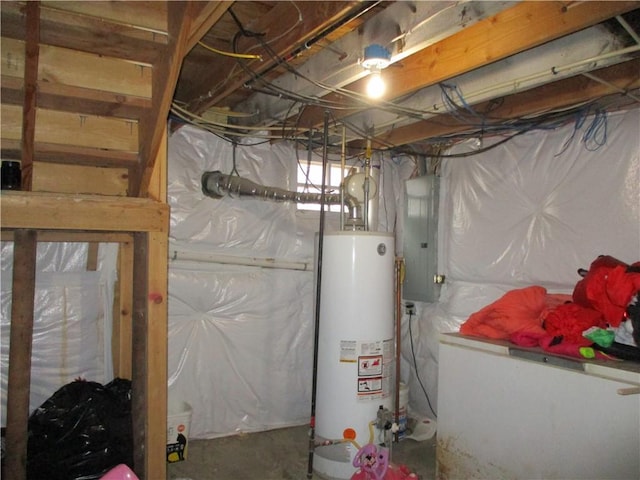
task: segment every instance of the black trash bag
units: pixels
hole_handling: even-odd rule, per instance
[[[131,381],[118,378],[104,386],[96,382],[77,380],[62,387],[31,414],[28,424],[27,480],[92,480],[101,478],[107,471],[121,463],[133,468],[133,440],[131,408]]]

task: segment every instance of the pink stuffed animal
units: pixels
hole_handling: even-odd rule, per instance
[[[353,465],[359,469],[351,478],[351,480],[418,480],[418,476],[410,471],[405,465],[397,466],[389,463],[388,454],[388,450],[384,448],[379,449],[373,444],[368,444],[360,449],[354,458]]]

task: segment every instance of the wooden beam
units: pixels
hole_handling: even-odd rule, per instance
[[[24,69],[24,99],[22,113],[22,145],[21,168],[22,179],[21,190],[31,190],[32,182],[32,172],[34,156],[34,148],[36,121],[36,96],[38,75],[40,30],[40,1],[32,1],[27,4],[26,9],[27,13],[26,24],[25,58]]]
[[[131,120],[85,115],[38,108],[36,112],[37,127],[35,133],[35,141],[43,143],[69,145],[78,147],[91,148],[131,152],[136,152],[138,147],[138,123]],[[22,119],[22,113],[20,108],[15,106],[3,104],[0,107],[2,114],[2,139],[22,140],[22,132],[20,127]]]
[[[67,194],[80,194],[114,196],[127,196],[129,174],[127,168],[102,167],[71,164],[63,164],[35,162],[33,174],[32,192],[51,192]]]
[[[126,95],[50,82],[38,84],[37,103],[40,108],[88,115],[103,116],[109,116],[136,121],[143,117],[144,110],[150,108],[151,102],[149,98]],[[9,105],[21,105],[24,97],[24,83],[21,77],[1,75],[1,89],[2,103]]]
[[[147,234],[135,233],[134,238],[133,277],[135,281],[133,285],[132,351],[132,399],[133,441],[134,449],[133,454],[134,470],[137,476],[142,479],[147,479],[145,452],[147,448],[148,413],[153,404],[149,404],[147,397],[148,386],[147,363],[149,359],[147,348],[148,323],[149,319],[147,298],[148,286],[148,239]]]
[[[144,120],[140,146],[139,150],[141,154],[141,172],[138,185],[132,185],[132,193],[141,196],[146,196],[157,156],[166,127],[170,107],[183,60],[191,26],[191,13],[194,6],[193,1],[187,2],[168,2],[168,25],[169,41],[166,50],[159,63],[153,66],[152,91],[152,107],[148,117]]]
[[[166,43],[166,36],[133,26],[109,22],[102,18],[96,18],[70,12],[65,12],[41,6],[40,21],[40,35],[41,43],[54,46],[137,62],[151,64],[156,60],[159,50],[158,46]],[[1,26],[2,36],[20,40],[25,40],[24,6],[17,2],[3,2],[1,12]]]
[[[134,278],[133,269],[134,259],[133,238],[128,242],[121,242],[119,246],[118,261],[118,279],[115,287],[112,341],[112,351],[114,375],[121,378],[132,379],[132,332],[133,292]]]
[[[98,263],[99,243],[95,242],[89,242],[88,247],[86,267],[86,271],[97,271]]]
[[[75,230],[129,232],[168,232],[169,224],[169,205],[147,199],[124,197],[110,197],[94,195],[77,195],[51,194],[34,192],[3,191],[0,201],[1,213],[0,222],[1,228],[23,229]]]
[[[477,23],[406,58],[399,67],[390,67],[384,70],[385,84],[395,99],[425,87],[430,86],[480,67],[596,24],[639,7],[637,1],[622,1],[600,2],[593,1],[569,3],[558,1],[525,1]],[[309,107],[301,114],[298,124],[307,128],[318,127],[322,122],[324,109],[317,107]],[[332,93],[322,98],[326,101],[355,104],[341,94]],[[346,89],[364,94],[366,78],[345,86]],[[333,112],[334,119],[339,119],[354,113],[353,109]]]
[[[115,243],[128,243],[132,242],[132,234],[121,232],[116,233],[108,232],[95,232],[73,231],[58,231],[38,230],[38,242],[77,242],[81,243],[92,242]],[[14,235],[15,231],[11,230],[2,230],[0,233],[0,239],[3,241],[14,241]]]
[[[619,93],[619,89],[630,90],[640,88],[640,60],[636,59],[605,68],[591,73],[618,87],[617,88],[594,81],[583,76],[573,77],[502,98],[499,108],[491,108],[491,116],[494,123],[499,123],[501,118],[514,118],[541,113],[554,108],[561,108],[579,104]],[[440,115],[380,134],[373,143],[374,147],[384,149],[392,145],[403,145],[437,137],[476,129],[460,123],[460,120],[450,115]],[[473,107],[478,111],[485,111],[496,101],[487,101]]]
[[[28,425],[30,397],[31,363],[36,269],[37,235],[34,230],[17,230],[14,234],[15,243],[14,248],[9,360],[8,367],[6,430],[6,477],[13,480],[26,480]]]
[[[166,464],[167,401],[168,337],[168,235],[164,232],[151,232],[147,234],[148,248],[148,291],[146,297],[148,303],[149,327],[147,334],[147,403],[153,407],[145,413],[148,423],[146,449],[146,468],[148,480],[165,478]]]
[[[97,55],[74,50],[40,44],[38,81],[42,84],[47,83],[60,84],[94,90],[109,92],[117,94],[147,98],[151,98],[151,68],[143,64],[135,63],[121,59]],[[0,59],[2,74],[6,76],[23,77],[22,66],[25,62],[24,42],[17,40],[1,37],[1,43],[3,54]]]
[[[166,477],[166,434],[167,412],[167,266],[168,241],[165,233],[137,233],[134,242],[134,276],[133,331],[132,412],[134,420],[134,464],[136,474],[143,480],[162,479]]]
[[[35,142],[35,158],[36,162],[46,163],[69,164],[79,166],[106,167],[119,168],[131,168],[137,164],[137,153],[113,150],[108,150],[96,148],[81,147],[70,145],[63,145],[40,142]],[[3,159],[9,159],[14,158],[19,159],[21,155],[21,146],[19,141],[10,139],[2,139],[2,144],[0,150]]]
[[[75,12],[79,16],[93,18],[116,24],[131,26],[143,30],[150,31],[160,34],[166,33],[167,2],[156,1],[131,1],[127,2],[109,1],[100,1],[80,2],[76,0],[67,1],[55,0],[43,1],[43,8],[59,11],[66,14]]]
[[[196,5],[202,9],[196,14],[192,20],[190,30],[185,48],[185,55],[189,52],[216,23],[234,2],[229,1],[210,1],[206,2],[198,2]]]
[[[150,181],[148,189],[147,198],[161,202],[166,203],[167,199],[167,149],[168,145],[167,140],[167,134],[168,128],[165,128],[160,147],[158,151],[154,169]]]
[[[278,58],[285,58],[298,47],[351,12],[353,8],[358,8],[358,2],[342,1],[330,2],[300,2],[296,4],[300,13],[287,2],[275,2],[274,7],[265,15],[259,18],[248,19],[243,27],[253,32],[266,33],[265,40],[276,38],[270,45]],[[234,72],[237,60],[231,57],[219,56],[214,58],[216,68],[203,71],[200,65],[184,65],[184,75],[192,80],[183,84],[176,97],[191,101],[188,110],[200,114],[212,106],[229,106],[224,104],[224,99],[253,78],[241,69],[228,78],[230,72]],[[247,60],[246,65],[258,74],[272,68],[277,62],[261,49],[252,49],[251,53],[259,54],[264,53],[262,60]],[[238,43],[238,51],[243,52],[255,44],[255,39],[241,38]],[[282,25],[297,25],[283,37],[278,29]],[[208,94],[214,86],[219,85],[224,79],[224,88],[215,91],[212,96]]]

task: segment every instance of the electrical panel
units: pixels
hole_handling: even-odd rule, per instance
[[[405,201],[404,218],[403,253],[405,261],[405,274],[403,286],[403,299],[425,302],[434,302],[438,300],[440,288],[443,279],[437,272],[437,237],[439,190],[439,177],[432,175],[426,175],[405,181]]]

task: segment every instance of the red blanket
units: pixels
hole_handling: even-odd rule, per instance
[[[591,341],[583,337],[583,332],[591,327],[606,328],[610,327],[617,328],[626,318],[626,309],[636,293],[640,293],[640,272],[637,263],[630,266],[612,257],[600,256],[591,265],[589,271],[584,271],[584,278],[576,284],[573,295],[548,294],[544,287],[534,286],[509,291],[499,299],[470,316],[460,329],[461,334],[496,339],[506,339],[518,345],[529,347],[539,346],[548,351],[581,357],[594,354],[581,349],[592,345]]]
[[[545,334],[542,324],[543,316],[550,310],[563,303],[572,300],[569,295],[556,295],[548,294],[546,289],[540,286],[531,286],[525,288],[509,291],[504,296],[470,316],[466,322],[461,326],[460,333],[467,335],[498,339],[509,339],[515,332],[522,332],[537,335]]]

